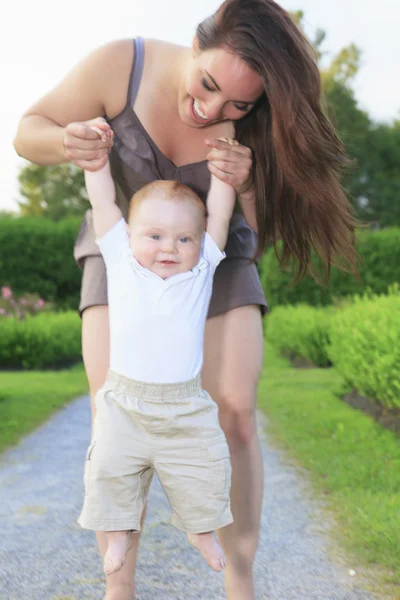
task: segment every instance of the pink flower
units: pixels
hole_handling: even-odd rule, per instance
[[[20,304],[24,306],[25,306],[29,303],[28,302],[25,298],[23,298],[20,300]]]
[[[5,299],[10,299],[12,296],[12,291],[10,287],[5,286],[1,288],[2,293],[2,297]]]
[[[0,308],[0,314],[4,315],[5,313],[6,315],[6,312],[4,308]]]
[[[45,302],[44,300],[40,298],[37,302],[37,306],[40,308],[44,306]]]

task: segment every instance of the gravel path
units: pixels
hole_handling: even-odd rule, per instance
[[[104,584],[93,533],[82,530],[76,523],[82,500],[82,474],[84,457],[89,435],[89,402],[87,398],[80,398],[55,415],[50,421],[22,441],[21,445],[0,456],[0,600],[103,600]],[[330,561],[324,523],[318,519],[318,506],[309,496],[306,485],[295,469],[284,463],[281,455],[264,440],[265,486],[262,533],[256,568],[257,600],[380,600],[359,588],[356,577],[349,576],[349,566],[336,566]],[[184,535],[169,524],[170,517],[169,508],[157,481],[152,486],[145,532],[142,540],[137,578],[138,600],[224,600],[222,577],[211,572],[187,543]]]

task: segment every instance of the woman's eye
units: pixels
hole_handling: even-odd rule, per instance
[[[161,238],[161,236],[157,234],[154,234],[150,236],[151,238],[152,239],[156,241],[160,240]]]
[[[234,104],[235,109],[236,109],[242,112],[246,112],[250,109],[250,105],[240,105]]]
[[[202,78],[201,82],[204,88],[209,91],[214,91],[214,90],[208,83],[206,79]]]

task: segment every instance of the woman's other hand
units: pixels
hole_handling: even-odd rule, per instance
[[[251,174],[252,168],[252,152],[250,148],[242,145],[236,140],[229,138],[212,138],[204,140],[210,150],[207,156],[209,171],[221,180],[231,185],[235,190],[239,196],[252,188]]]

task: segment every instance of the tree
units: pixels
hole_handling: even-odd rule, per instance
[[[382,227],[400,225],[400,174],[398,166],[400,162],[400,123],[386,124],[374,123],[367,114],[358,107],[351,84],[360,66],[360,51],[352,44],[339,53],[332,61],[328,69],[322,73],[323,88],[330,116],[337,127],[349,156],[355,159],[355,166],[344,179],[344,183],[356,208],[359,218],[367,222],[371,222]]]
[[[326,38],[326,32],[318,27],[314,35],[314,39],[309,40],[315,51],[317,59],[320,64],[323,80],[327,78],[332,78],[343,83],[343,84],[348,85],[358,72],[360,65],[361,51],[355,44],[351,44],[347,47],[343,48],[331,61],[330,65],[325,70],[321,65],[321,60],[327,53],[322,48],[324,42]],[[301,9],[290,13],[293,20],[305,35],[304,18],[304,13]]]
[[[343,183],[360,219],[383,226],[400,225],[400,172],[398,168],[400,161],[400,122],[389,125],[373,123],[368,114],[359,108],[352,86],[361,64],[361,51],[353,43],[344,48],[332,58],[327,66],[321,66],[321,58],[327,54],[321,49],[326,37],[324,31],[318,30],[312,42],[320,65],[323,92],[326,105],[326,111],[335,126],[344,145],[348,156],[353,160],[354,166],[343,176]],[[304,31],[303,11],[298,11],[291,15],[300,28]]]
[[[83,170],[70,163],[60,165],[44,166],[29,164],[21,169],[18,177],[20,192],[24,199],[18,203],[22,215],[46,216],[56,222],[68,216],[82,215],[89,206],[84,180]]]
[[[366,180],[367,190],[365,194],[367,201],[361,208],[360,213],[361,218],[378,223],[383,227],[400,225],[400,123],[396,121],[393,125],[383,124],[375,124],[371,126],[366,145],[366,162],[368,166]]]
[[[322,51],[322,45],[326,37],[326,32],[319,28],[315,32],[313,40],[309,40],[315,51],[318,61],[320,61],[325,52]],[[304,12],[301,10],[290,12],[291,17],[296,24],[302,31],[304,34]]]
[[[340,81],[341,73],[338,80],[333,74],[327,74],[323,78],[323,86],[328,115],[336,128],[345,148],[346,153],[353,162],[353,166],[347,170],[343,178],[343,183],[357,211],[364,205],[368,192],[367,178],[370,170],[367,143],[370,134],[371,122],[369,116],[359,108],[352,89]]]

